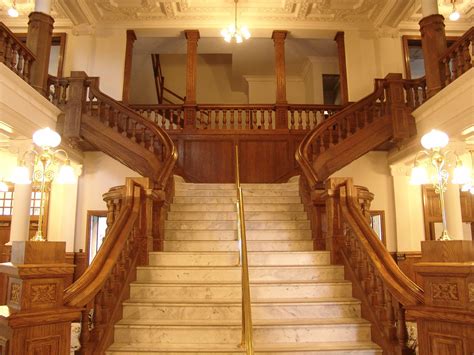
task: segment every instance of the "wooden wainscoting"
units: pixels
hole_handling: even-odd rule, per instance
[[[169,133],[177,147],[179,155],[178,162],[178,173],[190,182],[231,183],[235,181],[234,145],[239,145],[239,150],[241,173],[241,181],[245,183],[266,183],[287,181],[291,176],[298,174],[297,165],[294,156],[297,148],[306,133],[301,131],[291,132],[287,130],[280,131],[270,131],[246,132],[242,134],[235,132],[202,132],[185,135],[171,132]]]

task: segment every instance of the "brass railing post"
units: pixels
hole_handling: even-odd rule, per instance
[[[241,281],[242,283],[242,345],[245,349],[247,355],[254,355],[253,346],[253,329],[251,311],[250,289],[249,280],[248,260],[244,210],[242,189],[240,185],[239,162],[238,147],[236,144],[235,149],[235,168],[237,195],[237,212],[238,216],[237,225],[240,248],[240,262],[242,273]]]

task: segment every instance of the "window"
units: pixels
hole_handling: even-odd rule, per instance
[[[386,246],[385,225],[385,220],[384,211],[380,210],[381,211],[373,210],[375,211],[370,211],[370,224],[373,230],[375,231],[383,245]]]
[[[88,259],[89,265],[96,255],[98,251],[102,245],[105,239],[107,227],[107,211],[88,211],[87,215],[87,219],[88,223],[86,233],[86,249],[88,253]]]

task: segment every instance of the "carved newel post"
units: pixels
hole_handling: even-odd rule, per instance
[[[63,299],[65,280],[71,277],[74,271],[74,266],[65,262],[65,242],[39,242],[25,241],[12,243],[11,263],[0,264],[0,271],[8,276],[7,306],[0,306],[0,354],[17,355],[21,354],[28,355],[40,354],[59,355],[69,354],[70,350],[71,322],[80,318],[81,313],[79,309],[63,306]]]
[[[273,31],[272,38],[274,42],[275,56],[276,91],[276,128],[288,129],[287,113],[288,109],[288,105],[286,95],[286,81],[285,58],[285,40],[288,32],[279,30],[277,31]]]
[[[184,127],[186,129],[195,129],[196,111],[196,88],[197,66],[197,48],[200,35],[198,30],[185,30],[185,36],[187,40],[187,53],[186,76],[186,95],[184,105],[184,114],[185,118]]]
[[[409,316],[416,318],[417,324],[419,355],[462,355],[474,353],[474,241],[452,240],[450,241],[423,241],[421,246],[422,252],[422,258],[420,263],[415,264],[415,271],[423,277],[424,305],[409,308]]]

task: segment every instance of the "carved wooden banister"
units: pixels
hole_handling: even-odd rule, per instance
[[[445,80],[444,85],[446,86],[471,68],[473,64],[474,46],[473,48],[474,36],[474,27],[471,27],[468,31],[446,50],[446,52],[441,56],[439,60],[444,71]]]
[[[335,193],[337,202],[336,208],[340,211],[340,219],[341,227],[344,232],[345,243],[340,251],[347,272],[354,286],[355,294],[361,299],[365,316],[371,321],[374,331],[372,335],[374,339],[384,350],[388,354],[407,354],[411,352],[407,345],[407,333],[405,321],[405,307],[424,304],[424,295],[423,290],[406,276],[399,268],[368,223],[360,208],[357,195],[357,190],[349,178],[344,184],[340,185]]]
[[[97,78],[89,78],[84,72],[72,72],[72,77],[64,79],[50,78],[50,100],[64,110],[65,114],[63,131],[63,135],[70,143],[79,145],[84,141],[104,152],[143,176],[148,177],[154,182],[156,188],[164,189],[177,161],[177,153],[174,143],[165,131],[130,108],[122,104],[100,91]]]
[[[423,103],[426,97],[423,93],[414,99],[414,88],[423,88],[423,80],[415,81],[403,80],[400,74],[390,74],[384,79],[375,79],[375,91],[359,101],[347,106],[317,126],[303,139],[296,153],[296,158],[310,187],[314,188],[318,182],[322,182],[333,173],[340,169],[369,151],[387,142],[395,142],[409,137],[415,133],[414,119],[411,115],[412,110]]]
[[[121,208],[102,245],[92,263],[82,276],[65,290],[64,297],[65,305],[84,308],[82,320],[81,346],[81,354],[103,354],[113,339],[113,325],[121,317],[120,310],[122,301],[127,298],[129,283],[135,278],[135,266],[141,265],[139,256],[146,231],[144,218],[145,214],[145,196],[144,189],[132,179],[127,179],[122,198]]]
[[[9,68],[24,80],[30,83],[31,66],[35,59],[36,58],[33,52],[29,49],[0,21],[0,63],[4,63]]]

